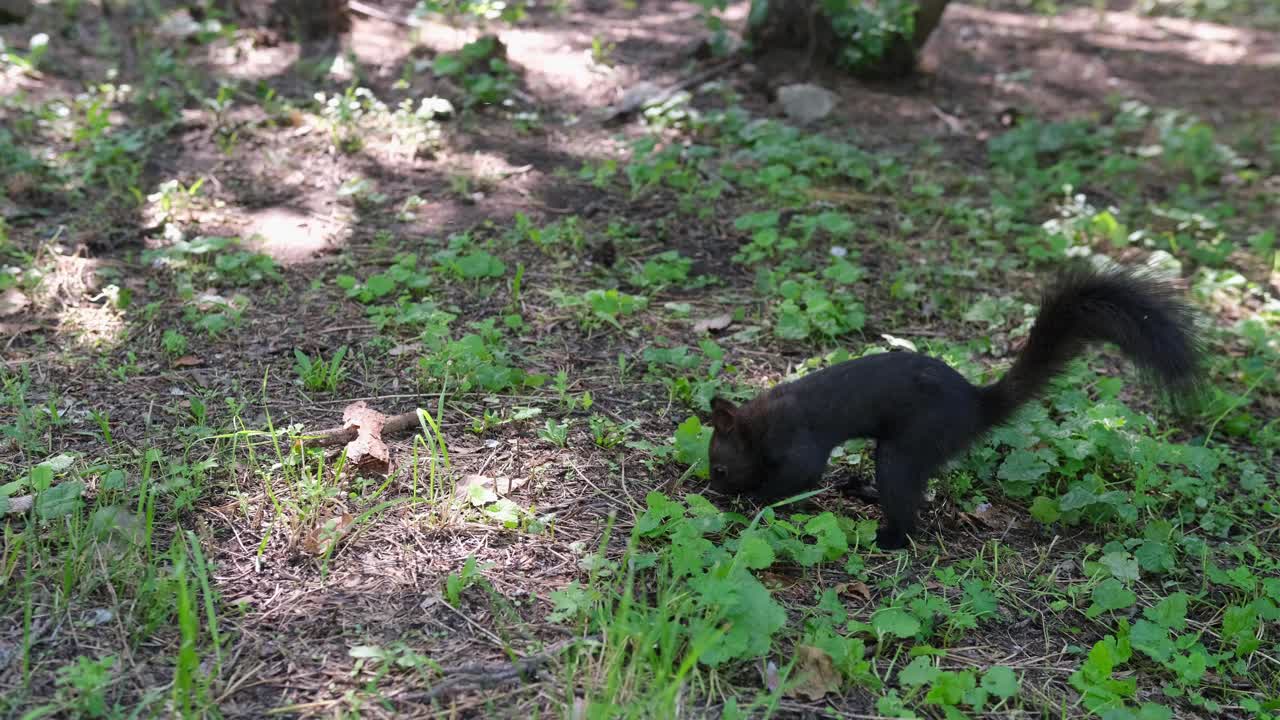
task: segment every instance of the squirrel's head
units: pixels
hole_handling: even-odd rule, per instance
[[[742,494],[749,493],[762,486],[767,478],[767,470],[760,442],[755,413],[750,412],[751,404],[739,407],[728,401],[717,397],[711,402],[713,435],[710,442],[709,456],[711,487],[719,492],[730,494]]]

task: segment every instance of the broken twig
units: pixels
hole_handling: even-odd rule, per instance
[[[298,441],[299,447],[326,447],[347,444],[358,437],[358,428],[350,425],[339,426],[304,434]],[[418,425],[417,410],[384,418],[382,425],[382,434],[388,434],[401,433]]]
[[[343,412],[344,426],[302,435],[296,442],[298,448],[311,447],[323,447],[346,444],[346,460],[361,472],[385,473],[391,470],[390,453],[383,439],[383,434],[402,432],[418,425],[418,410],[388,417],[371,408],[363,401],[357,401],[348,405]]]
[[[573,638],[552,645],[546,651],[511,662],[469,663],[443,669],[444,679],[430,689],[405,695],[398,698],[410,702],[429,701],[461,691],[488,688],[514,680],[523,679],[557,656],[567,648],[575,644],[592,638]]]
[[[397,16],[357,0],[352,0],[347,4],[350,10],[374,19],[380,20],[405,27],[414,28],[420,27],[421,23],[414,18]]]

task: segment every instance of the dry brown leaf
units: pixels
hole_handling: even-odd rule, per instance
[[[989,503],[983,503],[974,508],[974,512],[961,512],[959,517],[975,526],[980,526],[990,529],[999,530],[1014,527],[1018,527],[1020,523],[1017,515],[1003,512],[998,508]]]
[[[495,483],[495,488],[500,495],[507,495],[519,489],[528,483],[529,477],[511,478],[500,476]]]
[[[467,496],[473,486],[493,488],[493,478],[479,474],[472,473],[465,475],[459,479],[454,488],[455,496],[459,497],[463,497]]]
[[[837,593],[841,595],[857,595],[863,598],[865,602],[870,602],[872,598],[870,590],[866,584],[860,581],[854,581],[847,583],[841,583],[836,586]]]
[[[477,474],[468,474],[459,480],[455,487],[455,496],[459,498],[470,498],[473,492],[472,488],[480,488],[491,491],[495,497],[505,496],[527,484],[529,477],[517,478],[509,478],[505,476],[493,477]]]
[[[16,314],[26,308],[30,302],[26,295],[13,287],[0,293],[0,317],[4,317]]]
[[[347,512],[339,516],[333,516],[327,519],[312,530],[302,541],[302,549],[312,555],[323,555],[345,535],[354,523],[354,517]]]
[[[200,358],[193,355],[185,355],[174,360],[172,364],[176,367],[192,367],[202,365],[204,361]]]
[[[358,433],[356,438],[347,444],[347,460],[360,472],[385,473],[390,470],[389,450],[381,438],[382,429],[386,419],[384,415],[372,409],[363,401],[358,401],[347,406],[343,413],[344,426],[348,428],[355,427]]]
[[[811,646],[802,645],[797,647],[797,658],[794,675],[796,682],[784,693],[791,697],[804,697],[811,701],[819,701],[829,693],[839,691],[841,686],[841,677],[828,653],[821,649]]]
[[[727,329],[732,323],[732,315],[728,313],[718,315],[700,319],[694,323],[692,328],[694,333],[698,334]]]
[[[526,460],[525,467],[531,470],[537,469],[558,459],[558,456],[554,453],[544,452],[531,454]]]

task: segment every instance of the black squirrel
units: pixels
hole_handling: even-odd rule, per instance
[[[711,402],[713,434],[709,450],[712,487],[720,492],[749,496],[768,503],[817,487],[832,450],[846,440],[859,437],[875,439],[876,481],[884,517],[876,538],[881,549],[903,549],[912,530],[928,477],[948,460],[966,450],[986,432],[1008,420],[1020,406],[1034,398],[1091,342],[1113,342],[1137,365],[1166,389],[1180,395],[1198,383],[1201,352],[1192,312],[1173,285],[1144,271],[1119,268],[1099,270],[1078,264],[1061,273],[1044,294],[1040,311],[1024,346],[1010,370],[996,383],[979,388],[939,359],[911,352],[889,352],[846,361],[775,387],[738,407],[719,396]]]

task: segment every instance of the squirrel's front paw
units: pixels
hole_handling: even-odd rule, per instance
[[[907,545],[907,538],[906,534],[896,529],[882,527],[878,529],[876,536],[876,543],[878,547],[884,550],[896,550],[905,548]]]

